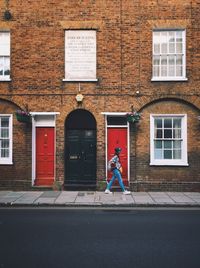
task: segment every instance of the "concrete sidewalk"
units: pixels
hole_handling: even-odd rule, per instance
[[[0,191],[0,207],[15,206],[35,206],[33,207],[43,206],[84,207],[148,207],[200,207],[200,192],[132,192],[131,195],[123,195],[122,192],[115,192],[111,194],[105,194],[104,192],[90,191],[23,191],[19,192],[9,191]]]

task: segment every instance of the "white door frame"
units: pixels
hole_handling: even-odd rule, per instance
[[[55,163],[56,157],[55,159],[56,153],[56,115],[61,114],[57,112],[32,112],[30,113],[32,116],[32,186],[34,186],[34,184],[36,177],[36,128],[39,127],[54,127],[55,134],[54,143],[55,148],[54,152],[54,179],[56,176],[56,161]]]
[[[130,181],[130,137],[129,132],[130,126],[128,121],[126,125],[109,125],[108,127],[107,121],[107,117],[110,116],[114,116],[118,117],[120,116],[122,117],[126,115],[128,113],[126,112],[104,112],[100,114],[106,115],[105,116],[105,141],[106,145],[105,147],[106,153],[105,151],[106,156],[105,159],[106,159],[105,163],[106,179],[107,181],[107,161],[108,163],[107,154],[108,150],[107,139],[108,134],[107,133],[107,129],[110,128],[127,128],[127,168],[128,172],[127,177],[129,183]]]

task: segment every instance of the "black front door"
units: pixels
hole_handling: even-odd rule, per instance
[[[96,186],[96,130],[92,129],[68,129],[66,134],[65,155],[65,164],[66,168],[65,173],[65,185],[68,189],[73,188],[92,188]]]

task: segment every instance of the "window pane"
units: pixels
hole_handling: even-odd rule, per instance
[[[2,118],[0,117],[1,124],[0,125],[2,127],[9,127],[9,118],[3,117]]]
[[[170,150],[164,150],[164,159],[172,159],[172,151]]]
[[[172,128],[172,119],[164,119],[164,128]]]
[[[176,159],[181,159],[181,150],[174,150],[173,153],[173,158]]]
[[[172,130],[167,130],[169,129],[166,130],[165,128],[164,133],[164,138],[172,138]]]
[[[153,59],[153,66],[154,64],[153,71],[153,76],[154,76],[158,77],[160,72],[159,69],[160,69],[159,64],[160,66],[160,56],[154,56]]]
[[[173,121],[173,127],[176,128],[181,128],[181,119],[174,118]]]
[[[175,32],[171,31],[169,31],[169,42],[175,42]]]
[[[173,141],[173,148],[176,149],[181,149],[181,141]]]
[[[156,54],[160,54],[160,33],[158,32],[154,32],[153,35],[154,50],[155,55]]]
[[[162,150],[155,149],[157,150],[154,151],[154,155],[155,159],[162,159]]]
[[[162,53],[166,54],[167,52],[167,32],[161,32],[161,53]]]
[[[171,77],[175,76],[175,66],[171,65],[169,65],[169,76]]]
[[[173,138],[180,139],[181,137],[181,129],[174,129],[173,132]]]
[[[155,141],[155,149],[162,149],[162,141]]]
[[[1,143],[1,147],[2,149],[9,148],[9,140],[5,139],[7,140],[2,140]]]
[[[183,46],[182,43],[177,43],[176,46],[176,53],[182,53]]]
[[[177,55],[176,58],[176,65],[182,65],[183,63],[182,55]]]
[[[175,65],[175,56],[170,55],[169,58],[169,65]]]
[[[154,43],[154,53],[156,54],[160,54],[160,44],[158,43]]]
[[[172,147],[172,141],[164,141],[164,148],[171,149]]]
[[[161,56],[161,76],[166,77],[167,75],[167,56]]]
[[[155,121],[155,127],[158,128],[162,128],[162,119],[155,119],[154,123]]]
[[[169,56],[169,76],[175,76],[175,56]]]
[[[153,59],[153,65],[160,65],[160,56],[154,56]]]
[[[2,128],[1,131],[1,138],[5,138],[9,137],[9,130],[7,129]]]
[[[10,58],[9,57],[5,57],[4,60],[5,67],[4,68],[4,74],[6,75],[10,75]]]
[[[169,46],[169,53],[175,53],[175,43],[170,43]]]
[[[4,58],[2,57],[0,57],[0,75],[3,75],[4,65]]]
[[[167,65],[167,56],[161,56],[161,65]]]
[[[1,149],[1,157],[4,158],[8,158],[9,156],[9,149]]]
[[[159,66],[154,66],[153,69],[153,76],[155,77],[159,77],[160,75],[160,70]]]
[[[176,34],[176,42],[183,42],[182,35],[182,31],[177,31]]]
[[[1,32],[0,35],[0,55],[3,56],[9,56],[10,54],[10,33],[8,32]]]
[[[107,124],[110,125],[127,125],[127,121],[125,117],[110,116],[108,116],[107,119]]]
[[[157,129],[156,131],[155,129],[155,138],[162,138],[162,130]]]
[[[162,77],[166,77],[167,75],[167,66],[162,66],[161,69],[161,75]]]
[[[183,67],[181,66],[176,66],[176,76],[178,76],[182,77],[183,75]]]

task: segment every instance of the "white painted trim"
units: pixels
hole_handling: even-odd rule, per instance
[[[31,112],[29,113],[33,116],[38,115],[58,115],[61,113],[59,112]]]
[[[33,187],[36,176],[36,130],[35,121],[33,117],[32,119],[32,185]]]
[[[124,116],[129,112],[101,112],[102,115],[106,115],[107,117],[107,115],[116,116]]]
[[[188,81],[188,78],[184,77],[186,78],[180,77],[181,78],[177,77],[176,78],[174,77],[154,77],[150,80],[155,82],[159,81],[157,82],[162,82],[169,81],[167,82],[172,81],[172,82],[175,81],[181,81],[179,82],[184,81]]]
[[[108,151],[107,140],[108,133],[107,128],[107,116],[105,116],[105,145],[106,143],[105,149],[106,153],[105,151],[106,154],[105,157],[106,155],[105,159],[106,157],[105,166],[106,175],[105,178],[106,176],[106,181],[108,181],[107,174],[108,171],[107,170],[108,157],[107,156]]]
[[[61,81],[66,82],[96,82],[99,80],[97,79],[64,79]]]
[[[129,129],[130,123],[129,125],[128,121],[126,125],[108,125],[107,122],[107,115],[111,115],[118,116],[126,115],[126,113],[114,113],[108,112],[110,113],[100,113],[104,115],[105,115],[105,138],[106,144],[105,148],[106,158],[105,166],[106,176],[106,180],[108,179],[107,176],[107,166],[108,160],[107,156],[108,148],[108,133],[107,129],[110,128],[126,128],[127,130],[127,175],[128,183],[130,183],[130,140]]]
[[[108,128],[122,128],[127,127],[127,125],[108,125]]]
[[[187,114],[150,114],[150,166],[189,166],[188,162],[187,143]],[[154,156],[154,118],[157,117],[180,117],[182,118],[181,122],[182,136],[183,134],[182,141],[182,159],[177,160],[173,159],[155,159]]]
[[[39,127],[53,127],[54,129],[54,147],[54,180],[56,177],[56,115],[61,114],[57,112],[32,112],[31,115],[33,116],[32,119],[32,186],[34,186],[34,182],[36,178],[36,128]],[[43,119],[39,124],[37,121],[38,117],[39,118],[42,117]],[[46,120],[45,122],[45,118],[46,116]],[[50,120],[47,119],[49,118]]]
[[[9,77],[3,76],[1,77],[0,78],[0,82],[7,82],[11,81],[11,78]]]

